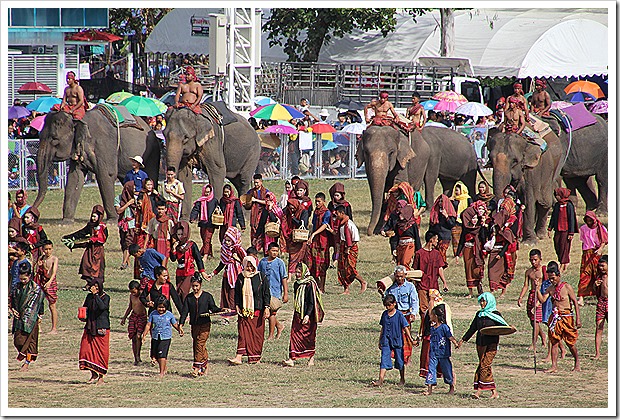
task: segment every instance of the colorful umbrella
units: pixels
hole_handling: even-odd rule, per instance
[[[262,96],[256,96],[253,101],[256,105],[261,106],[269,105],[278,103],[276,101],[268,97]]]
[[[431,98],[433,99],[441,101],[454,102],[460,105],[469,101],[464,96],[453,91],[449,90],[450,91],[444,91],[436,94]]]
[[[284,134],[298,134],[298,130],[294,128],[287,125],[278,125],[280,124],[276,125],[268,126],[264,131],[269,133]]]
[[[23,85],[18,89],[18,93],[23,94],[52,94],[51,88],[44,84],[39,82],[34,82],[28,82]]]
[[[460,105],[460,103],[451,101],[440,100],[436,105],[434,108],[435,111],[447,111],[452,113],[456,111],[456,110]]]
[[[337,108],[351,110],[363,110],[365,106],[363,103],[357,101],[351,100],[342,100],[333,105]]]
[[[322,143],[322,151],[327,151],[335,149],[339,148],[338,147],[338,146],[335,142],[331,141],[323,140]]]
[[[351,123],[353,124],[349,124],[342,129],[341,132],[345,133],[362,134],[367,127],[366,124],[362,123]]]
[[[292,128],[297,129],[297,126],[285,120],[277,120],[277,124],[287,126]]]
[[[116,92],[110,95],[106,98],[106,102],[114,104],[118,104],[122,102],[124,100],[133,96],[134,96],[132,93],[123,91],[119,91],[121,92]]]
[[[561,109],[573,106],[573,104],[565,101],[553,101],[551,105],[551,109]]]
[[[153,98],[146,98],[154,102],[155,104],[161,112],[161,113],[165,113],[167,111],[168,107],[168,105],[164,103],[157,99]]]
[[[570,93],[567,95],[569,102],[575,103],[578,102],[595,101],[596,99],[594,96],[586,92],[578,91]]]
[[[588,81],[584,80],[579,80],[569,84],[564,90],[566,94],[577,92],[582,92],[587,93],[591,95],[596,98],[600,98],[605,96],[599,85],[593,82]]]
[[[53,106],[57,104],[61,104],[62,100],[58,98],[50,96],[45,96],[37,99],[26,106],[28,110],[34,111],[42,113],[48,113]]]
[[[433,110],[436,105],[437,105],[438,101],[436,100],[426,100],[428,101],[421,102],[421,104],[426,111],[431,110]]]
[[[252,116],[257,119],[280,120],[289,120],[297,118],[303,118],[305,114],[303,114],[292,106],[277,103],[260,107],[250,112],[250,116]]]
[[[21,106],[10,106],[8,110],[8,118],[11,119],[17,119],[29,116],[31,112],[25,107]]]
[[[604,114],[608,113],[608,101],[604,100],[603,100],[593,103],[590,107],[590,112],[597,114]]]
[[[38,116],[35,118],[30,122],[30,126],[34,128],[38,131],[40,132],[44,126],[45,120],[45,115],[41,116]]]
[[[482,116],[487,116],[493,114],[492,110],[483,104],[478,102],[468,102],[456,108],[454,112],[460,114],[474,117],[475,120]]]
[[[313,133],[317,134],[332,133],[336,132],[335,128],[329,124],[325,123],[316,123],[312,125],[308,128],[311,128]]]
[[[125,106],[132,115],[141,116],[145,116],[150,117],[162,114],[162,112],[155,103],[149,98],[138,96],[133,96],[126,99],[121,102],[120,105]]]
[[[118,41],[124,38],[113,34],[98,30],[90,30],[84,30],[80,32],[75,33],[66,35],[65,40],[90,42],[94,41],[113,42]]]

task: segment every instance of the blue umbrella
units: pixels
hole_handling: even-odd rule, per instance
[[[26,106],[27,110],[35,111],[41,113],[48,113],[54,105],[62,103],[62,100],[58,98],[50,96],[45,96],[37,99]]]
[[[26,117],[30,115],[30,111],[26,108],[22,106],[11,106],[8,110],[8,118],[11,119],[18,119],[24,117]]]
[[[596,98],[592,95],[586,92],[578,91],[579,92],[574,92],[567,95],[569,99],[569,101],[573,103],[580,102],[592,101],[596,101]]]
[[[261,106],[269,105],[277,103],[276,101],[268,97],[262,96],[258,96],[254,98],[254,102],[256,105]]]
[[[333,140],[335,144],[343,146],[348,146],[350,142],[349,135],[348,133],[333,133]]]
[[[332,150],[338,148],[338,146],[335,142],[326,140],[322,140],[322,151],[327,151]]]
[[[433,100],[426,100],[428,101],[421,102],[421,104],[426,111],[431,110],[433,110],[439,101]]]

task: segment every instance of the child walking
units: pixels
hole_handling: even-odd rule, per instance
[[[383,299],[383,303],[386,309],[381,316],[380,325],[382,326],[380,335],[379,346],[381,353],[380,373],[378,381],[372,381],[372,386],[383,386],[386,371],[395,368],[399,370],[400,374],[400,380],[399,385],[403,386],[405,383],[405,373],[404,354],[403,347],[404,343],[403,334],[405,334],[409,340],[414,341],[408,328],[409,324],[402,312],[396,309],[396,299],[394,295],[389,294]],[[394,362],[391,361],[393,356]]]
[[[58,258],[52,254],[53,250],[53,244],[51,240],[47,239],[43,241],[42,250],[42,254],[37,262],[37,267],[35,275],[35,282],[42,288],[49,305],[51,317],[51,329],[50,334],[57,334],[58,312],[56,307],[58,287],[56,278],[58,266]]]
[[[128,330],[129,339],[132,340],[132,349],[134,357],[134,365],[138,365],[142,361],[140,356],[142,344],[142,335],[145,329],[147,322],[146,308],[145,307],[140,300],[140,283],[133,279],[128,286],[130,293],[128,307],[120,322],[121,325],[125,325],[128,316],[129,317]]]
[[[142,342],[144,343],[149,332],[151,333],[151,357],[156,359],[159,366],[159,375],[161,379],[167,372],[167,359],[172,337],[172,328],[176,329],[181,337],[184,335],[183,329],[181,328],[173,314],[167,310],[168,304],[167,300],[162,296],[157,302],[157,310],[152,312],[149,316],[142,338]]]
[[[430,314],[431,324],[431,331],[429,361],[428,373],[425,383],[429,388],[422,394],[427,395],[432,395],[432,388],[437,385],[437,366],[439,365],[443,374],[444,382],[450,386],[448,394],[453,395],[455,391],[453,376],[453,370],[451,360],[451,348],[450,341],[459,349],[459,345],[457,341],[453,336],[450,329],[446,323],[446,314],[443,306],[434,306]]]

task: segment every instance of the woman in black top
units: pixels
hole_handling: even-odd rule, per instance
[[[91,370],[91,377],[88,383],[95,383],[102,384],[104,375],[107,374],[109,357],[110,327],[109,311],[110,303],[110,297],[103,291],[103,278],[94,278],[89,281],[88,286],[90,291],[85,300],[83,306],[86,307],[86,318],[82,321],[86,322],[80,345],[79,356],[79,366],[80,370]]]
[[[498,394],[491,369],[492,362],[496,354],[499,341],[499,336],[484,335],[479,332],[481,328],[493,326],[508,325],[501,315],[496,309],[496,301],[494,296],[489,292],[484,292],[477,298],[481,308],[476,314],[468,330],[460,341],[458,346],[467,341],[476,333],[476,343],[479,360],[479,364],[474,376],[474,388],[475,392],[471,397],[478,399],[482,390],[492,390],[491,398],[498,398]]]
[[[159,266],[154,268],[155,281],[151,280],[147,283],[140,296],[140,299],[143,305],[148,308],[148,312],[147,317],[152,312],[156,310],[156,303],[161,295],[166,298],[166,310],[173,312],[172,311],[170,301],[174,302],[174,304],[180,314],[181,313],[182,305],[181,299],[180,299],[175,287],[170,283],[168,271],[164,266]]]
[[[203,187],[202,196],[195,201],[190,214],[190,223],[193,223],[197,221],[200,228],[200,233],[203,243],[200,253],[208,258],[213,258],[212,243],[212,239],[216,226],[212,224],[212,215],[218,205],[218,201],[214,196],[212,185],[208,184]]]
[[[215,303],[213,296],[209,293],[201,289],[202,283],[202,278],[200,273],[194,273],[191,283],[192,292],[184,300],[182,309],[180,314],[179,323],[182,328],[189,313],[189,322],[191,326],[191,334],[193,342],[193,352],[194,358],[192,375],[195,377],[204,375],[208,370],[208,352],[206,348],[206,342],[210,334],[211,320],[211,316],[200,316],[204,314],[215,313],[222,311]]]

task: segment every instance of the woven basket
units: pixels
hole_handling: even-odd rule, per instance
[[[252,206],[252,196],[249,194],[242,194],[239,198],[242,205],[246,210],[250,210]]]
[[[211,221],[212,224],[218,226],[222,226],[224,223],[224,216],[219,206],[216,208],[212,214]]]
[[[293,229],[292,232],[292,238],[293,242],[306,242],[309,238],[309,233],[308,229],[306,229],[302,221],[302,224],[299,229]]]
[[[270,237],[273,238],[278,238],[280,235],[280,223],[276,222],[269,222],[265,224],[265,234]]]

